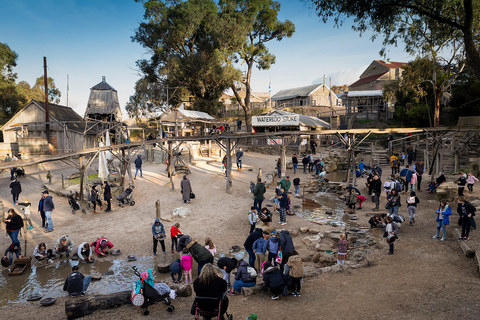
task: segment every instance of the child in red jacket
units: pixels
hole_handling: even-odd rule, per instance
[[[171,253],[174,253],[177,249],[178,242],[178,238],[182,236],[182,234],[180,230],[177,228],[181,227],[179,223],[175,223],[171,228],[170,230],[171,234],[172,245],[171,246]]]

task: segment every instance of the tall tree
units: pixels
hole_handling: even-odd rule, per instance
[[[295,26],[290,20],[278,21],[278,13],[281,7],[279,2],[271,0],[226,0],[223,4],[228,7],[223,10],[227,12],[228,8],[233,2],[236,6],[235,11],[244,17],[246,25],[246,36],[243,43],[235,52],[233,61],[238,62],[245,63],[247,68],[246,74],[242,78],[240,82],[245,88],[245,100],[240,97],[237,82],[232,83],[231,88],[240,105],[243,109],[245,113],[245,121],[247,128],[247,132],[251,132],[251,106],[250,102],[252,90],[251,87],[251,77],[254,66],[260,70],[268,70],[275,61],[275,55],[269,52],[266,43],[273,40],[281,41],[285,37],[291,37],[295,31]]]
[[[18,55],[15,51],[11,50],[9,46],[4,43],[0,43],[0,81],[13,81],[17,78],[17,74],[13,72],[13,68],[16,67],[16,60],[18,59]]]
[[[56,104],[60,103],[61,93],[59,89],[56,86],[53,78],[49,77],[47,77],[48,95],[48,99],[50,103],[54,103]],[[32,88],[33,91],[37,93],[42,92],[44,97],[40,100],[45,100],[45,94],[44,96],[45,88],[44,81],[44,77],[42,74],[42,76],[36,79],[36,83],[35,84]]]
[[[142,78],[136,82],[135,87],[135,95],[130,96],[129,100],[126,105],[125,109],[131,118],[136,118],[137,120],[141,117],[149,118],[156,115],[160,112],[165,111],[167,105],[162,101],[164,100],[163,93],[163,89],[156,83],[149,82],[147,78]]]
[[[435,21],[447,31],[452,31],[464,44],[466,60],[470,67],[476,79],[480,82],[480,56],[479,52],[480,44],[480,35],[478,31],[480,27],[480,1],[474,0],[384,0],[380,1],[364,0],[311,0],[319,16],[325,22],[333,18],[336,26],[341,26],[346,18],[353,18],[354,22],[353,30],[363,33],[370,28],[374,33],[372,39],[383,36],[383,47],[380,53],[384,53],[386,46],[397,44],[398,39],[409,41],[410,33],[404,27],[403,22],[406,16],[410,16],[416,19]],[[415,46],[409,47],[405,50],[416,49]],[[446,31],[445,36],[449,36]]]
[[[227,37],[232,33],[226,31],[233,28],[224,21],[220,19],[217,5],[211,0],[162,1],[158,0],[150,0],[146,1],[136,0],[143,3],[145,10],[144,20],[140,24],[131,40],[137,42],[150,51],[151,58],[137,61],[137,65],[144,74],[146,79],[152,83],[157,83],[163,88],[169,90],[169,99],[168,104],[178,105],[188,96],[192,96],[194,108],[211,113],[216,113],[218,106],[218,101],[224,90],[228,88],[232,82],[240,77],[240,73],[232,66],[225,63],[225,59],[229,54],[237,39],[236,37]]]

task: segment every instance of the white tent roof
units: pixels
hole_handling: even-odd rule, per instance
[[[186,110],[185,111],[184,106],[183,104],[178,108],[177,119],[178,121],[183,120],[181,121],[192,120],[215,120],[215,118],[214,118],[207,113],[203,112],[190,110]],[[175,117],[174,112],[173,110],[170,110],[162,116],[162,121],[175,121]]]
[[[361,97],[378,96],[383,96],[383,91],[381,90],[366,90],[364,91],[348,91],[347,96],[350,97]]]

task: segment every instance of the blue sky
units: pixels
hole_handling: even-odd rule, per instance
[[[54,78],[56,84],[62,93],[61,104],[66,105],[67,91],[67,73],[69,77],[69,105],[83,116],[88,99],[90,88],[101,81],[101,76],[106,76],[107,82],[117,90],[122,110],[125,114],[124,107],[130,95],[134,93],[134,82],[140,77],[136,69],[135,61],[149,56],[138,43],[132,43],[130,39],[143,15],[142,5],[132,0],[14,0],[0,0],[0,41],[9,45],[19,56],[15,70],[18,74],[18,81],[24,80],[32,85],[37,77],[43,75],[43,56],[47,57],[48,75]],[[283,5],[279,15],[280,20],[289,19],[296,25],[296,32],[291,38],[278,42],[271,42],[267,44],[271,52],[276,55],[276,64],[266,71],[254,70],[252,77],[253,91],[268,92],[270,78],[272,95],[280,90],[323,82],[322,77],[324,73],[335,85],[350,84],[357,80],[362,71],[374,60],[382,58],[378,55],[381,45],[380,41],[371,42],[368,34],[361,37],[347,25],[338,29],[334,27],[332,21],[325,24],[301,1],[279,1]],[[386,57],[393,61],[408,61],[412,59],[400,48],[391,48]]]

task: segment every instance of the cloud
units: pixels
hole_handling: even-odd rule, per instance
[[[332,85],[342,85],[346,84],[349,85],[353,83],[358,80],[360,76],[363,72],[369,65],[364,65],[356,68],[348,68],[341,71],[334,72],[327,75],[326,83],[328,86],[331,77]],[[319,83],[323,83],[323,77],[318,77],[312,81],[312,84]]]

